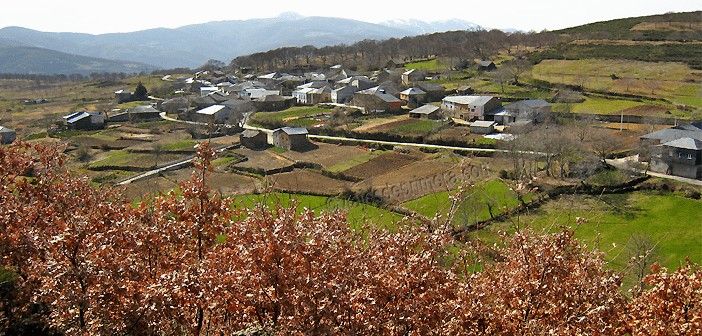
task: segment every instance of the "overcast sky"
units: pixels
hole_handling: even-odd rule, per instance
[[[145,0],[126,0],[110,1],[88,0],[33,0],[29,1],[14,1],[10,4],[4,4],[0,13],[0,27],[19,26],[46,31],[80,32],[91,33],[125,32],[160,27],[172,28],[190,24],[221,20],[237,20],[255,18],[273,17],[285,12],[296,12],[306,16],[331,16],[348,18],[371,22],[379,22],[391,19],[405,19],[412,18],[426,21],[443,20],[456,18],[466,20],[490,28],[514,28],[525,30],[559,29],[586,23],[616,18],[696,10],[702,9],[702,2],[698,0],[585,0],[578,1],[558,0],[503,0],[499,1],[445,0],[413,1],[375,0],[355,0],[343,2],[324,0],[185,1]]]

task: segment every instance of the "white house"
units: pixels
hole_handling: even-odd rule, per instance
[[[280,95],[280,91],[278,90],[270,90],[262,88],[246,88],[240,92],[240,98],[261,99],[267,96],[272,95]]]

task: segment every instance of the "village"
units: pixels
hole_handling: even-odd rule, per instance
[[[526,56],[539,50],[525,47],[518,52],[500,51],[492,59],[478,58],[461,62],[438,56],[388,61],[378,68],[359,67],[353,64],[313,65],[302,60],[271,72],[271,68],[210,62],[195,70],[184,69],[99,80],[51,84],[27,97],[21,89],[13,101],[4,100],[6,108],[16,117],[9,124],[1,122],[4,144],[19,140],[64,146],[70,172],[87,177],[95,186],[111,186],[124,190],[125,197],[137,201],[175,190],[190,177],[197,145],[208,141],[218,151],[208,182],[218,193],[247,204],[281,205],[294,200],[314,209],[349,211],[351,220],[361,223],[370,220],[391,226],[406,215],[428,220],[437,216],[449,217],[456,230],[473,230],[488,223],[512,221],[522,213],[563,206],[561,193],[575,194],[578,203],[593,208],[586,196],[653,188],[697,200],[702,182],[702,129],[695,106],[680,103],[694,100],[688,97],[701,72],[679,64],[610,60],[545,60],[533,65]],[[680,85],[686,95],[660,98],[646,86],[652,79],[629,80],[626,88],[619,84],[632,67],[652,67],[650,78],[658,79],[660,70],[673,69],[681,74],[665,85]],[[634,202],[647,202],[658,197],[634,192],[626,195],[644,197]],[[594,79],[583,80],[577,71],[590,72]],[[582,210],[577,207],[568,212],[555,214],[575,216]],[[564,76],[559,72],[575,67],[576,75]],[[596,90],[602,82],[612,86],[607,92]],[[619,213],[604,207],[602,213]],[[550,216],[537,215],[534,222]],[[594,63],[608,67],[599,71]],[[497,231],[502,225],[489,225]]]
[[[14,26],[0,28],[0,305],[0,334],[100,335],[309,334],[409,335],[414,334],[690,334],[699,309],[702,250],[702,72],[700,11],[635,16],[635,9],[582,5],[605,18],[618,15],[621,19],[579,22],[555,5],[525,4],[521,12],[490,24],[506,24],[548,13],[554,30],[516,30],[477,25],[462,20],[428,21],[429,9],[379,24],[343,17],[290,14],[257,18],[253,6],[270,11],[262,4],[216,4],[226,20],[159,28],[143,30],[122,17],[109,32],[55,33]],[[150,27],[158,19],[144,2],[140,10]],[[173,6],[158,11],[178,10],[192,18],[191,10]],[[571,20],[559,27],[555,13]],[[302,6],[276,2],[275,8]],[[470,3],[471,11],[488,5]]]
[[[129,107],[104,111],[80,111],[64,115],[51,132],[70,142],[76,166],[98,183],[125,185],[130,196],[141,197],[173,188],[188,175],[185,171],[199,141],[213,141],[222,149],[218,162],[218,189],[229,194],[245,194],[272,191],[330,196],[344,194],[375,194],[385,202],[395,205],[434,193],[454,189],[459,181],[432,183],[421,188],[405,186],[415,181],[465,170],[466,165],[484,170],[481,179],[509,177],[519,180],[541,176],[574,183],[600,173],[607,163],[624,171],[647,172],[696,184],[702,177],[702,127],[700,123],[646,126],[647,132],[632,132],[627,129],[637,123],[615,123],[586,116],[552,111],[553,104],[562,105],[575,98],[556,90],[550,99],[518,99],[477,93],[467,85],[448,90],[436,80],[441,74],[403,67],[390,61],[384,69],[364,74],[337,65],[311,72],[254,74],[247,67],[228,74],[221,69],[203,70],[191,75],[165,75],[159,79],[173,89],[166,98],[150,96],[140,82],[134,93],[125,87],[114,92],[114,105]],[[493,61],[476,60],[474,71],[487,75],[498,69]],[[2,127],[2,143],[11,143],[17,137],[11,129]],[[551,173],[550,161],[558,162],[560,172]]]

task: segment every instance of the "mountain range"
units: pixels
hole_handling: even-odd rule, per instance
[[[459,20],[427,22],[417,20],[391,21],[378,24],[349,19],[326,17],[305,17],[290,12],[273,18],[209,22],[173,28],[160,28],[124,33],[94,34],[45,32],[19,27],[7,27],[0,29],[0,73],[65,73],[73,71],[83,73],[107,71],[114,72],[132,72],[158,68],[197,67],[212,58],[227,62],[237,56],[288,46],[312,45],[317,47],[356,42],[365,39],[385,39],[452,30],[477,29],[477,24]]]

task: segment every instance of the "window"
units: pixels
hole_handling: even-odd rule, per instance
[[[682,158],[682,153],[678,152],[678,158]]]
[[[688,153],[687,155],[687,159],[690,160],[694,159],[693,158],[691,153]]]
[[[671,151],[673,150],[669,151],[669,156],[671,156],[672,158],[673,154],[673,151]]]

